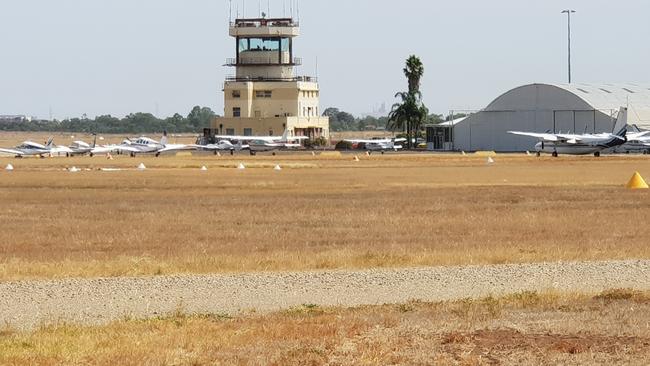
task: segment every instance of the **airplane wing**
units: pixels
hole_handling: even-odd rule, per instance
[[[97,146],[91,150],[91,153],[96,154],[104,154],[112,152],[118,149],[118,147],[116,146]]]
[[[365,144],[376,143],[380,140],[373,140],[355,139],[346,139],[342,141],[344,141],[355,144],[359,144],[361,143]]]
[[[116,146],[114,150],[115,151],[122,151],[138,153],[142,151],[141,150],[137,148],[129,146],[125,146],[123,145],[121,146]]]
[[[214,139],[221,140],[227,140],[248,141],[258,141],[273,142],[273,141],[278,139],[277,137],[267,136],[236,136],[220,135],[222,136],[217,135]]]
[[[54,147],[49,150],[49,153],[73,153],[73,150],[68,147],[64,146],[56,146],[58,147]]]
[[[10,154],[15,155],[23,155],[25,154],[21,151],[12,149],[8,149],[0,148],[0,153]]]
[[[165,147],[159,150],[158,153],[168,152],[173,151],[194,150],[198,149],[193,145],[175,144],[167,144],[169,145],[165,145]]]
[[[560,141],[564,141],[566,139],[561,138],[557,135],[546,133],[532,133],[526,132],[512,131],[508,131],[509,134],[517,135],[521,136],[532,137],[545,141],[556,142]]]

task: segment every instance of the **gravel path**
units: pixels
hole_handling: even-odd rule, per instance
[[[179,309],[186,313],[234,314],[255,309],[261,312],[274,311],[304,304],[315,304],[327,306],[351,306],[406,302],[410,300],[439,301],[507,294],[529,290],[543,291],[551,289],[589,293],[615,288],[631,288],[650,291],[650,260],[627,261],[448,267],[355,271],[332,271],[293,273],[267,273],[232,275],[196,275],[142,278],[75,279],[55,281],[33,281],[0,283],[0,325],[7,325],[16,329],[28,330],[43,324],[61,321],[85,324],[102,324],[129,316],[139,318],[153,317],[171,313]]]

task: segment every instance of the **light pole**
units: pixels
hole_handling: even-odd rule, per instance
[[[568,9],[561,12],[564,13],[562,14],[566,13],[568,18],[568,81],[570,85],[572,81],[571,62],[571,14],[577,12],[574,10]]]

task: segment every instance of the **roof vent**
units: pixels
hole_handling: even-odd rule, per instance
[[[612,94],[612,92],[606,89],[602,88],[599,89],[609,94]]]
[[[635,92],[627,88],[623,88],[623,90],[628,91],[626,92],[634,94]]]
[[[586,94],[589,94],[589,92],[581,88],[577,88],[578,90]]]

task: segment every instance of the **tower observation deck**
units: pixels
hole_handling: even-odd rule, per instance
[[[294,50],[295,39],[300,35],[299,23],[290,18],[247,18],[236,20],[230,24],[229,35],[235,39],[235,57],[227,58],[224,66],[234,67],[236,73],[226,77],[224,84],[224,117],[215,119],[209,132],[222,135],[281,135],[286,128],[294,136],[307,136],[313,139],[323,137],[329,140],[329,119],[320,115],[319,96],[320,92],[317,78],[309,76],[300,76],[296,74],[296,66],[302,65],[302,59],[295,57]]]

